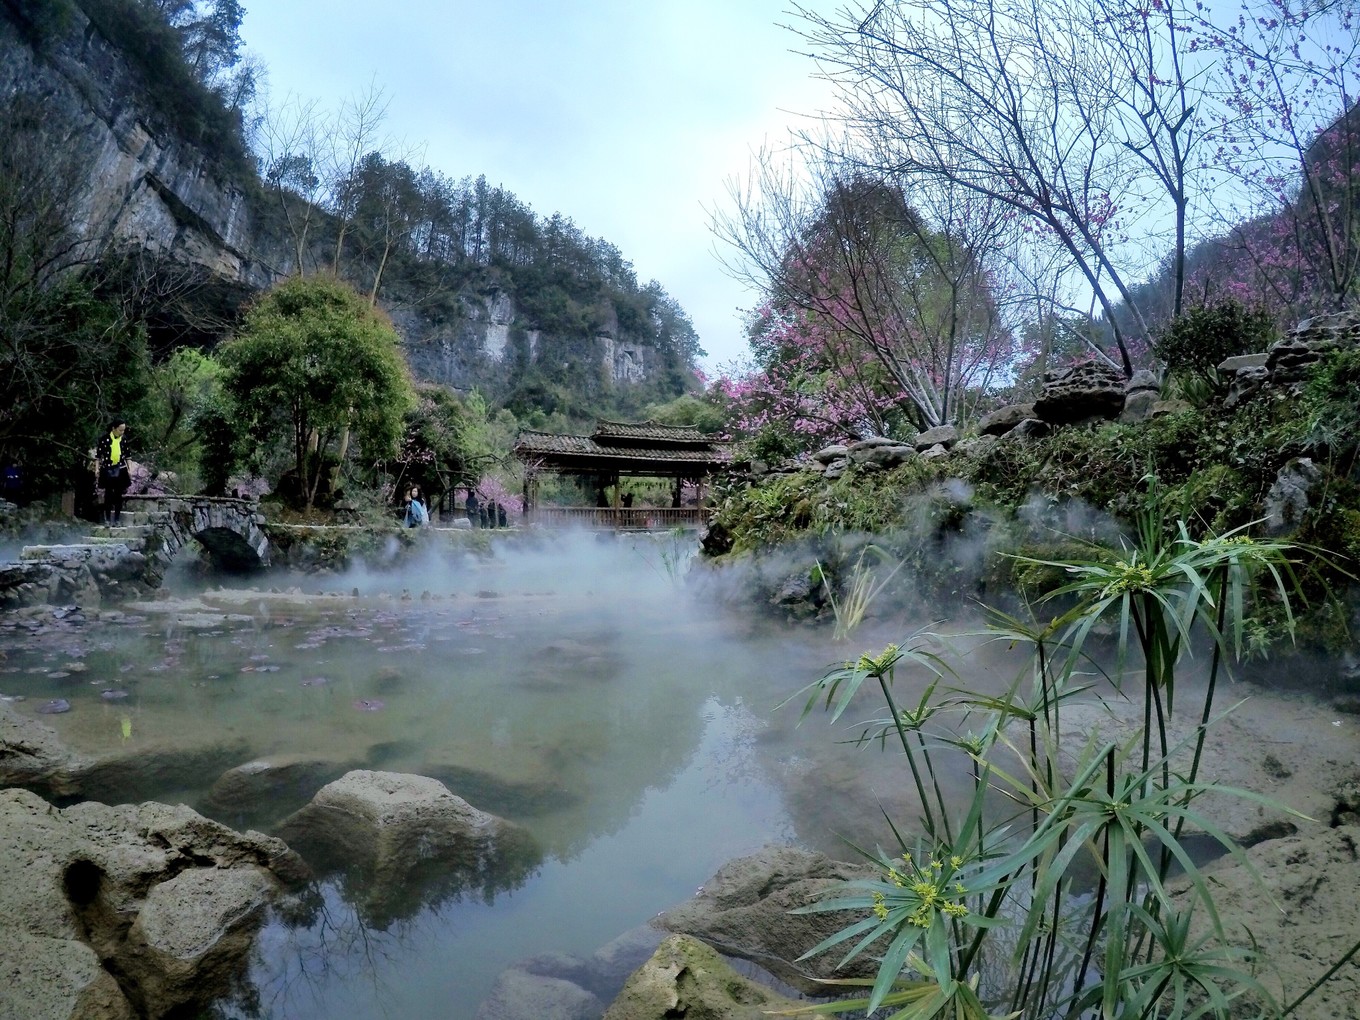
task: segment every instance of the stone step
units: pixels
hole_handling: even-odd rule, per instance
[[[70,543],[68,544],[27,546],[22,548],[20,555],[20,561],[86,559],[92,555],[103,550],[103,546],[81,543]]]
[[[155,529],[149,524],[135,525],[111,526],[97,526],[90,531],[90,539],[104,540],[108,539],[123,540],[148,537]]]
[[[88,536],[83,544],[87,544],[107,548],[114,546],[125,546],[131,550],[142,550],[145,546],[145,535],[131,534],[124,536],[113,535],[109,536]]]

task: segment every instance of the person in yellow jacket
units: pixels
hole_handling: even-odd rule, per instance
[[[104,491],[104,519],[106,524],[120,525],[123,500],[123,496],[130,484],[130,473],[124,436],[127,429],[127,423],[122,417],[115,417],[112,422],[109,431],[100,439],[96,452],[99,485]]]

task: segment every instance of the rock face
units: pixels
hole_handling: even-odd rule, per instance
[[[724,865],[693,900],[663,913],[655,922],[667,932],[690,935],[721,948],[725,955],[752,961],[785,983],[807,994],[825,994],[825,986],[817,984],[817,979],[873,976],[876,966],[867,954],[856,959],[843,972],[834,969],[843,953],[829,952],[807,961],[796,962],[800,956],[822,940],[863,917],[846,911],[792,915],[790,911],[814,903],[844,880],[873,876],[872,869],[833,861],[825,856],[790,847],[771,847]]]
[[[1217,366],[1219,373],[1229,383],[1229,391],[1224,404],[1231,408],[1271,390],[1289,389],[1300,383],[1327,351],[1340,347],[1360,344],[1360,315],[1349,310],[1314,317],[1302,321],[1286,336],[1273,344],[1266,352],[1229,358]]]
[[[88,187],[78,226],[85,237],[130,240],[177,261],[203,267],[216,277],[257,286],[267,283],[269,274],[247,254],[251,247],[251,226],[244,190],[214,169],[200,152],[156,126],[136,100],[141,87],[119,52],[94,29],[77,6],[65,12],[76,24],[39,54],[23,40],[11,19],[0,16],[0,96],[26,93],[42,96],[45,107],[77,127],[92,156]]]
[[[432,778],[358,769],[321,788],[311,803],[280,823],[278,833],[318,871],[344,870],[353,887],[353,897],[372,924],[383,927],[431,902],[474,890],[486,898],[520,883],[539,861],[540,851],[522,828],[473,807]]]
[[[620,995],[604,1014],[604,1020],[664,1020],[669,1017],[683,1017],[687,1020],[764,1020],[770,1013],[806,1005],[784,997],[738,974],[711,948],[699,940],[682,935],[674,935],[663,941],[650,960],[631,976]]]
[[[1247,863],[1224,857],[1207,870],[1216,905],[1230,939],[1253,957],[1255,978],[1282,1004],[1300,994],[1349,951],[1356,941],[1355,890],[1360,883],[1360,827],[1342,826],[1316,834],[1269,841],[1246,852]],[[1327,1020],[1355,1016],[1356,1003],[1360,1001],[1360,968],[1349,964],[1338,971],[1290,1015],[1301,1020]]]
[[[1291,459],[1280,470],[1265,498],[1263,509],[1267,531],[1272,535],[1285,535],[1295,530],[1308,509],[1310,492],[1322,479],[1322,472],[1309,457]]]
[[[307,878],[306,866],[279,840],[256,833],[238,834],[183,807],[148,804],[111,807],[89,801],[60,811],[29,791],[0,790],[0,903],[7,921],[0,943],[0,959],[6,980],[0,981],[0,1015],[66,1019],[179,1016],[225,993],[245,967],[247,951],[264,906],[289,884]]]
[[[1056,425],[1069,424],[1093,418],[1113,419],[1119,416],[1123,408],[1125,395],[1125,379],[1117,370],[1103,363],[1094,361],[1064,369],[1052,370],[1046,373],[1041,394],[1034,404],[1036,416],[1041,420]]]

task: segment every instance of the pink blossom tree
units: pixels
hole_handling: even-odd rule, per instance
[[[1214,161],[1228,173],[1235,186],[1225,190],[1215,209],[1228,234],[1200,270],[1198,284],[1218,296],[1270,306],[1283,318],[1353,305],[1360,273],[1360,112],[1355,105],[1360,78],[1360,12],[1354,4],[1297,4],[1284,0],[1253,0],[1217,23],[1201,13],[1195,25],[1196,45],[1217,58],[1216,104],[1210,126]]]
[[[969,397],[989,384],[1015,355],[1015,343],[999,312],[993,271],[984,256],[1003,226],[996,204],[959,190],[917,195],[927,205],[919,209],[893,179],[838,171],[829,163],[817,165],[810,181],[790,174],[766,155],[744,189],[733,189],[734,211],[716,218],[715,228],[736,254],[730,265],[765,292],[767,300],[752,322],[753,344],[766,386],[782,385],[789,390],[787,402],[767,400],[765,405],[812,430],[814,421],[854,421],[858,430],[884,431],[891,413],[923,429],[966,416]],[[817,408],[807,405],[815,390]]]

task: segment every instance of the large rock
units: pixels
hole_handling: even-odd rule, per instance
[[[1311,367],[1321,359],[1321,355],[1314,344],[1298,336],[1292,336],[1281,340],[1272,345],[1267,355],[1266,367],[1271,383],[1275,385],[1285,385],[1300,381],[1306,377]]]
[[[663,1020],[680,1017],[690,1020],[765,1020],[772,1013],[808,1005],[784,997],[734,971],[717,952],[699,940],[682,935],[673,935],[662,942],[651,959],[630,978],[619,996],[604,1014],[604,1020]]]
[[[521,827],[475,808],[433,778],[358,769],[323,787],[309,804],[282,822],[277,830],[315,869],[344,871],[353,883],[354,899],[371,924],[382,927],[425,906],[473,890],[489,900],[498,891],[518,886],[542,856],[532,838]]]
[[[1147,420],[1153,416],[1153,410],[1160,400],[1160,382],[1156,374],[1147,370],[1138,370],[1126,384],[1124,405],[1119,418],[1120,422],[1132,423]]]
[[[1052,426],[1045,422],[1034,417],[1020,422],[999,438],[1009,443],[1014,442],[1023,443],[1035,439],[1046,437],[1052,432]]]
[[[574,982],[513,967],[501,974],[488,998],[478,1009],[475,1020],[599,1020],[605,1005],[597,996]]]
[[[881,445],[851,456],[851,463],[857,464],[863,471],[889,470],[897,467],[918,456],[914,447],[906,445]]]
[[[1001,436],[1008,432],[1023,421],[1037,417],[1033,402],[1003,406],[983,416],[978,423],[978,430],[981,435]]]
[[[1277,536],[1287,534],[1297,529],[1310,504],[1310,493],[1322,478],[1322,472],[1309,457],[1291,459],[1280,469],[1275,480],[1265,498],[1263,506],[1266,529],[1269,534]]]
[[[39,988],[32,975],[4,982],[12,996],[27,986],[43,1005],[5,1016],[101,1017],[187,1015],[229,991],[230,976],[241,973],[263,907],[289,884],[307,878],[306,866],[279,840],[256,833],[236,833],[184,807],[153,804],[110,806],[89,802],[58,810],[28,790],[0,790],[0,909],[7,920],[0,960],[45,974]]]
[[[1360,885],[1360,827],[1341,826],[1310,835],[1270,841],[1246,851],[1245,860],[1225,857],[1208,868],[1206,877],[1229,939],[1251,956],[1253,975],[1282,1005],[1301,993],[1352,948],[1358,938],[1354,892]],[[1299,1020],[1329,1020],[1356,1016],[1356,1004],[1360,1002],[1360,968],[1353,962],[1336,972],[1291,1015]]]
[[[67,793],[74,784],[72,777],[83,773],[91,764],[90,760],[73,753],[64,745],[55,731],[36,719],[0,704],[0,787],[17,787],[53,794]]]
[[[611,941],[586,958],[555,952],[541,954],[518,962],[500,975],[487,998],[480,1004],[475,1020],[539,1020],[546,1016],[579,1016],[587,1020],[598,1020],[606,1004],[618,995],[630,975],[647,961],[664,937],[664,933],[649,925],[641,925]]]
[[[975,437],[962,440],[955,446],[954,451],[965,457],[976,457],[981,455],[998,442],[999,438],[997,434],[986,433]]]
[[[168,1003],[194,1002],[201,987],[228,988],[245,976],[256,925],[251,924],[277,892],[277,880],[262,868],[240,867],[229,869],[200,868],[189,870],[153,887],[128,932],[123,957],[141,976],[138,988],[145,1001]]]
[[[873,976],[876,967],[868,954],[857,958],[843,972],[835,969],[843,953],[829,952],[800,963],[797,958],[832,934],[863,917],[848,911],[794,914],[790,911],[815,903],[840,887],[842,881],[875,876],[874,869],[834,861],[823,855],[791,847],[768,847],[756,854],[729,862],[689,901],[663,913],[655,923],[669,932],[690,935],[723,948],[724,954],[752,961],[788,985],[808,994],[825,993],[817,979]]]
[[[268,817],[275,820],[304,806],[323,786],[350,771],[356,763],[309,755],[287,754],[260,758],[232,767],[220,775],[209,791],[204,808],[216,816],[223,816],[234,825],[242,818]]]
[[[221,742],[205,744],[198,740],[167,735],[147,744],[135,743],[95,756],[80,754],[66,748],[55,731],[37,719],[0,704],[0,786],[24,788],[56,800],[87,798],[112,803],[138,802],[160,790],[205,785],[247,756],[248,746],[244,740],[224,738]]]
[[[1117,370],[1101,362],[1092,361],[1075,366],[1046,373],[1041,394],[1034,404],[1036,416],[1041,420],[1056,425],[1070,424],[1094,418],[1113,419],[1118,417],[1123,408],[1125,396],[1125,378]]]
[[[846,456],[850,464],[869,470],[887,469],[898,466],[916,455],[915,445],[903,443],[883,437],[874,437],[851,444],[847,449]]]
[[[922,452],[928,450],[937,445],[943,446],[947,449],[953,446],[959,439],[958,429],[951,425],[940,425],[929,429],[919,434],[913,442],[915,449]]]
[[[19,930],[0,930],[0,1016],[38,1020],[134,1020],[137,1014],[112,975],[102,967],[99,957],[91,947],[76,940],[35,935]]]
[[[1217,366],[1217,371],[1224,377],[1249,368],[1265,367],[1269,356],[1263,352],[1228,357]]]

